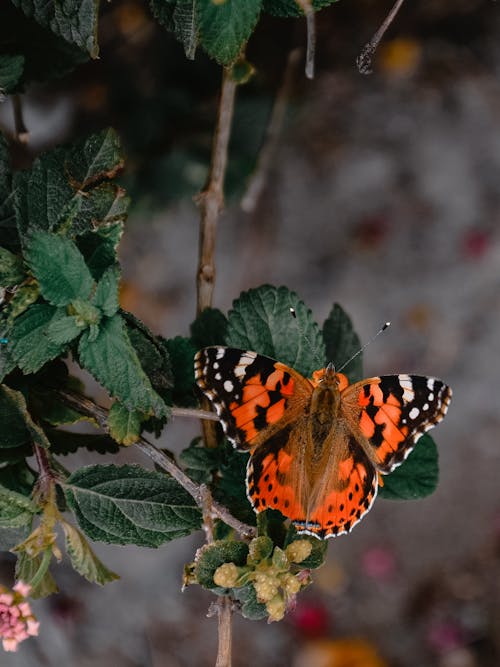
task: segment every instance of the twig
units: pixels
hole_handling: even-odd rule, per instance
[[[306,77],[309,79],[314,79],[316,41],[315,18],[315,12],[311,0],[295,0],[297,5],[301,8],[304,13],[306,19],[307,41],[306,61],[305,70]]]
[[[211,161],[207,184],[204,190],[198,195],[197,200],[201,213],[200,226],[199,261],[197,279],[197,310],[198,314],[211,305],[215,280],[215,261],[214,257],[217,222],[224,203],[224,184],[228,155],[228,148],[234,107],[235,93],[237,84],[232,77],[230,68],[224,68],[221,93],[219,104],[217,122],[214,137]]]
[[[404,0],[397,0],[380,27],[369,42],[364,46],[360,54],[356,60],[357,65],[360,73],[366,75],[372,72],[371,66],[372,62],[372,58],[382,38],[394,19],[403,4]]]
[[[201,487],[195,483],[165,454],[146,439],[142,437],[134,444],[160,467],[171,475],[195,500],[199,507],[203,509],[204,498]],[[108,411],[86,397],[67,391],[60,391],[59,395],[67,405],[74,408],[81,413],[93,418],[104,432],[109,433],[109,428],[107,423]],[[255,528],[237,520],[225,507],[212,500],[211,507],[212,514],[223,521],[243,537],[251,538],[255,535]]]
[[[219,597],[218,606],[218,653],[215,667],[231,667],[232,639],[232,600],[227,596]]]
[[[204,483],[200,487],[200,492],[202,504],[203,520],[203,526],[205,533],[207,543],[212,543],[214,540],[214,529],[212,515],[213,499],[209,488]]]
[[[173,417],[192,417],[198,419],[213,421],[219,421],[219,418],[216,413],[209,411],[197,409],[189,408],[185,408],[173,407],[171,412]]]
[[[15,94],[12,96],[14,117],[15,133],[15,137],[16,141],[24,145],[26,145],[29,141],[29,132],[26,126],[24,121],[22,103],[21,98],[19,94]]]
[[[255,211],[269,174],[278,143],[285,117],[292,86],[295,69],[302,53],[301,49],[293,49],[289,54],[282,84],[277,94],[266,133],[264,143],[258,157],[257,164],[241,202],[241,207],[244,212],[249,213]]]

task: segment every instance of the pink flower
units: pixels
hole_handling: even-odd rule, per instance
[[[23,582],[18,582],[10,592],[6,587],[0,586],[0,638],[5,651],[16,651],[19,643],[30,636],[34,636],[38,635],[39,623],[32,613],[30,605],[25,598],[30,593],[31,587]]]

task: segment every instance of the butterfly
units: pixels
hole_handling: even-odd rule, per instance
[[[449,405],[452,393],[450,387],[434,377],[402,374],[368,378],[352,384],[330,364],[307,378],[286,365],[255,352],[219,346],[203,348],[195,356],[195,376],[197,384],[214,406],[226,436],[237,449],[250,451],[246,482],[249,501],[257,513],[270,508],[277,509],[294,524],[298,532],[324,538],[348,533],[371,508],[377,494],[379,475],[389,474],[406,459],[421,436],[443,419]]]

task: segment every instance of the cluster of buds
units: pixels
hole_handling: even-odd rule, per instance
[[[0,638],[5,651],[16,651],[19,643],[29,637],[38,635],[39,622],[34,618],[30,605],[26,600],[32,587],[20,581],[10,590],[0,585]]]
[[[309,569],[300,568],[300,564],[310,556],[312,549],[311,542],[305,539],[298,540],[288,545],[284,550],[274,546],[270,538],[262,536],[254,539],[249,545],[249,551],[246,565],[240,567],[231,562],[223,564],[216,569],[213,578],[215,585],[225,588],[237,588],[251,583],[255,591],[257,602],[265,604],[269,621],[280,621],[288,610],[293,607],[297,593],[310,583]]]

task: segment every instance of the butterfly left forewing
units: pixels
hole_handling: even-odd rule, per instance
[[[342,392],[342,406],[344,418],[348,421],[353,432],[365,450],[369,458],[381,473],[388,474],[405,460],[421,436],[444,418],[451,399],[451,388],[438,379],[424,376],[402,374],[365,379],[350,386]]]
[[[307,379],[285,365],[255,352],[220,346],[215,346],[202,349],[195,356],[195,377],[197,384],[213,404],[220,418],[225,434],[235,447],[242,449],[250,449],[257,446],[271,437],[299,414],[310,399],[312,385]]]

